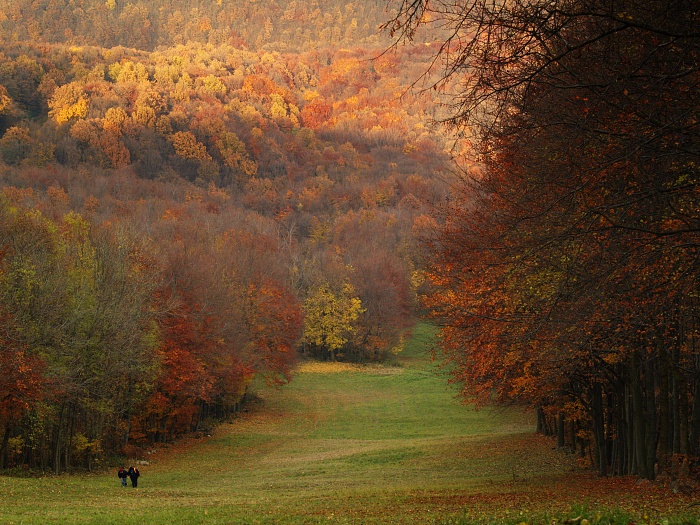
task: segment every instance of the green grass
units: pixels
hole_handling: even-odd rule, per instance
[[[279,389],[256,386],[259,401],[234,422],[220,426],[212,437],[190,440],[151,455],[151,464],[143,467],[138,489],[120,488],[116,473],[34,478],[0,477],[0,524],[321,524],[459,523],[493,521],[516,524],[523,516],[568,508],[595,491],[595,479],[575,469],[571,456],[553,450],[551,442],[534,434],[532,415],[518,410],[486,409],[475,411],[462,405],[428,357],[425,348],[432,336],[430,327],[420,326],[395,367],[306,365],[289,384]],[[599,504],[608,504],[602,494]]]

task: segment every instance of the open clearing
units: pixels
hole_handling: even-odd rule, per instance
[[[436,524],[455,516],[466,516],[477,521],[503,521],[515,523],[548,513],[564,512],[581,503],[593,510],[617,505],[641,519],[647,514],[652,521],[670,508],[686,513],[693,501],[657,486],[628,479],[598,480],[593,473],[577,468],[573,455],[554,450],[552,441],[534,434],[533,415],[514,409],[483,409],[476,411],[464,407],[427,357],[424,349],[431,333],[423,325],[394,367],[304,363],[292,382],[280,389],[261,386],[255,390],[259,399],[233,423],[219,426],[213,436],[187,440],[152,454],[150,465],[141,467],[139,489],[121,488],[115,471],[104,475],[70,475],[35,478],[0,477],[0,523],[5,524],[339,524]]]

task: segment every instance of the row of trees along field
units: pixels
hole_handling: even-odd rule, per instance
[[[558,434],[560,444],[582,451],[587,442],[600,475],[634,473],[646,479],[700,467],[700,157],[700,33],[700,12],[696,1],[523,0],[506,3],[475,0],[466,11],[457,3],[406,1],[392,28],[406,38],[425,25],[452,26],[454,33],[441,49],[442,79],[435,87],[448,94],[453,110],[448,123],[473,134],[474,156],[480,165],[466,168],[459,196],[444,212],[442,229],[431,238],[433,253],[428,275],[432,287],[425,304],[444,322],[440,345],[467,397],[479,399],[524,400],[540,410],[540,426]]]
[[[254,235],[227,223],[226,230],[193,209],[191,221],[175,221],[162,209],[161,219],[150,215],[157,210],[139,210],[141,219],[148,219],[149,237],[136,230],[145,226],[141,221],[120,219],[99,225],[68,209],[69,196],[61,189],[51,187],[45,200],[32,209],[16,203],[33,192],[6,187],[1,203],[0,237],[3,248],[0,272],[2,359],[2,454],[5,462],[59,470],[76,465],[90,468],[107,453],[123,450],[125,445],[168,440],[202,426],[208,416],[231,414],[237,407],[252,376],[262,373],[273,379],[288,376],[302,324],[300,303],[285,285],[284,269],[273,242],[265,234]],[[155,207],[155,203],[141,203],[138,208]],[[202,204],[195,200],[192,209]]]
[[[424,124],[436,109],[431,98],[402,95],[431,54],[427,46],[388,54],[374,61],[368,50],[311,51],[299,54],[245,51],[229,45],[189,44],[155,51],[39,44],[5,44],[0,62],[0,171],[4,188],[0,201],[0,338],[0,429],[2,466],[50,469],[93,468],[115,453],[136,454],[136,448],[209,427],[212,419],[236,411],[253,376],[261,375],[274,382],[287,381],[297,350],[326,359],[380,360],[400,349],[414,309],[419,264],[415,233],[431,223],[427,210],[447,192],[439,174],[446,169],[446,138],[428,132]]]

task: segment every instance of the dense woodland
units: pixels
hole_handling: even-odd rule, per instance
[[[322,359],[383,360],[399,351],[414,319],[419,266],[416,232],[430,224],[429,209],[446,195],[447,136],[427,128],[438,107],[430,97],[409,95],[407,86],[424,71],[431,52],[428,46],[380,55],[384,48],[307,48],[304,52],[254,51],[230,30],[224,38],[197,38],[167,26],[163,6],[83,6],[80,17],[56,6],[71,22],[33,6],[7,5],[2,35],[9,36],[0,50],[0,168],[4,188],[0,197],[0,256],[1,332],[0,429],[2,466],[46,469],[97,468],[113,454],[139,455],[138,449],[194,431],[207,431],[215,420],[236,411],[256,375],[277,384],[288,380],[298,353]],[[132,26],[120,26],[130,8],[151,18],[148,40],[137,40]],[[236,7],[211,4],[210,19],[240,18]],[[348,7],[332,23],[340,23],[354,11]],[[97,27],[109,27],[115,39],[101,34]],[[267,4],[255,13],[273,14]],[[258,36],[240,27],[240,35]]]
[[[110,47],[122,46],[147,50],[192,42],[215,45],[232,44],[239,48],[277,50],[304,51],[313,48],[371,46],[379,50],[391,42],[387,34],[377,30],[397,12],[385,0],[362,0],[347,2],[332,0],[245,0],[218,0],[214,2],[183,0],[125,2],[121,0],[38,0],[1,0],[0,5],[0,38],[8,42],[26,41]]]

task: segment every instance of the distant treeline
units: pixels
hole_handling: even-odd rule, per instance
[[[124,46],[150,51],[159,46],[169,46],[194,42],[218,45],[228,43],[252,49],[260,49],[266,45],[278,49],[301,50],[331,46],[384,45],[388,42],[386,34],[380,33],[379,28],[392,14],[384,0],[369,0],[346,2],[327,0],[298,1],[294,0],[260,0],[203,2],[186,0],[126,2],[122,0],[39,0],[0,0],[0,41],[12,42],[23,41],[93,45],[104,47]]]
[[[43,469],[92,468],[114,453],[136,454],[136,448],[210,426],[212,419],[235,412],[253,376],[262,375],[273,381],[287,381],[298,349],[325,359],[381,360],[399,350],[413,318],[421,262],[416,237],[430,223],[429,208],[445,196],[446,138],[429,133],[424,124],[436,110],[433,100],[404,96],[408,79],[424,67],[426,57],[417,52],[387,55],[373,62],[369,51],[310,52],[301,56],[192,44],[150,53],[123,49],[18,44],[3,48],[0,66],[0,173],[4,187],[0,201],[0,302],[2,380],[0,384],[0,461],[5,468],[22,465]]]

